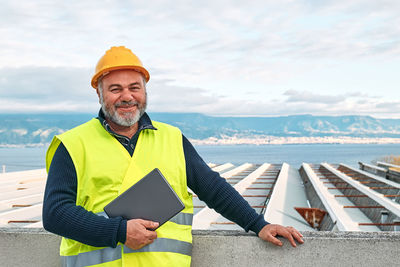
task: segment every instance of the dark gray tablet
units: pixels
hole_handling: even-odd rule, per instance
[[[103,209],[109,217],[116,217],[121,216],[126,219],[142,219],[154,221],[159,223],[159,227],[184,209],[184,205],[168,182],[157,168],[156,168],[135,184],[107,205]]]

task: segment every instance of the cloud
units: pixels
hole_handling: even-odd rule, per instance
[[[91,74],[89,70],[84,68],[48,67],[44,67],[28,66],[30,67],[10,68],[0,68],[1,75],[0,82],[0,97],[1,101],[0,112],[25,112],[64,111],[90,111],[95,108],[91,103],[97,104],[97,97],[94,89],[90,87],[90,82]]]
[[[282,94],[288,96],[287,102],[295,102],[316,103],[321,103],[328,104],[339,103],[345,100],[346,98],[345,96],[337,95],[338,96],[326,95],[314,94],[314,93],[307,91],[302,91],[302,92],[294,90],[287,90]]]
[[[83,99],[91,96],[94,90],[94,89],[90,87],[91,70],[84,68],[58,67],[48,67],[26,66],[28,67],[10,68],[1,68],[0,71],[1,75],[0,82],[0,97],[5,98],[27,99],[36,100],[45,100],[54,101],[68,95],[74,100]]]
[[[400,117],[400,101],[396,102],[385,101],[381,98],[374,96],[369,96],[363,93],[357,92],[351,92],[345,95],[336,96],[330,95],[317,95],[307,91],[303,91],[287,90],[279,99],[258,99],[248,100],[238,99],[234,97],[223,97],[216,94],[210,94],[208,89],[189,87],[182,87],[174,85],[174,81],[170,80],[164,80],[155,82],[149,86],[149,110],[163,112],[196,112],[215,115],[263,115],[267,116],[301,114],[328,115],[370,115],[382,117]]]
[[[221,95],[207,88],[184,86],[179,85],[176,80],[169,78],[157,78],[161,76],[156,70],[147,88],[149,101],[148,110],[152,112],[195,112],[216,115],[282,115],[301,114],[330,115],[347,115],[351,114],[372,115],[383,117],[400,117],[400,101],[386,101],[381,98],[358,92],[350,92],[345,95],[336,96],[327,94],[317,94],[307,91],[286,90],[279,98],[265,98],[241,99],[231,95],[227,96]],[[24,67],[18,68],[0,69],[2,76],[0,80],[0,112],[26,113],[31,112],[83,112],[96,113],[99,108],[98,100],[94,90],[89,84],[91,76],[91,70],[83,68],[48,67]]]
[[[393,112],[395,112],[397,111],[400,116],[400,100],[397,101],[390,101],[377,103],[375,106],[378,109],[382,110],[383,112],[387,112],[389,110]]]
[[[96,114],[99,109],[99,105],[95,101],[91,102],[87,100],[81,100],[80,102],[65,100],[60,100],[51,102],[45,101],[40,102],[32,100],[24,99],[0,99],[0,113],[63,113],[67,112],[80,113],[92,113]]]
[[[153,111],[170,112],[195,112],[206,113],[208,112],[206,108],[211,105],[216,105],[218,102],[218,97],[210,95],[207,90],[200,88],[175,85],[171,84],[172,81],[164,80],[155,80],[148,84],[148,97],[149,101],[148,108]]]
[[[45,1],[19,1],[15,4],[11,1],[2,1],[1,19],[3,36],[0,47],[10,49],[9,60],[26,56],[25,60],[30,63],[37,62],[35,52],[42,54],[42,63],[57,64],[57,60],[68,58],[70,63],[84,64],[91,62],[84,59],[83,53],[93,57],[112,42],[123,42],[139,51],[160,50],[152,56],[146,56],[150,63],[157,62],[156,56],[162,52],[164,57],[177,60],[173,63],[184,67],[194,64],[201,65],[211,55],[216,63],[228,66],[235,60],[237,70],[238,64],[245,65],[254,55],[259,64],[266,60],[284,58],[294,61],[298,58],[316,59],[331,58],[366,57],[398,54],[400,28],[391,25],[398,25],[399,19],[396,12],[398,5],[397,1],[387,1],[379,5],[374,1],[331,1],[321,4],[298,1],[252,1],[248,3],[238,1],[234,4],[230,1],[205,1],[179,5],[175,2],[167,1],[159,1],[155,3],[140,1],[125,1],[117,3],[106,1],[101,4],[97,1],[72,1],[68,3]],[[184,52],[182,56],[186,61],[178,61],[175,57],[178,51]],[[20,48],[29,53],[16,53]],[[161,41],[165,48],[160,48]],[[93,44],[96,48],[90,49]]]
[[[400,49],[400,28],[392,25],[400,25],[399,1],[352,0],[330,1],[221,1],[164,1],[71,1],[65,3],[58,1],[1,1],[0,15],[1,31],[0,49],[2,53],[0,83],[1,110],[98,110],[97,98],[89,84],[93,67],[100,56],[112,45],[125,45],[133,50],[150,70],[152,78],[149,87],[149,109],[161,111],[187,111],[220,114],[289,114],[308,113],[344,114],[363,113],[396,114],[398,107],[390,101],[357,92],[362,85],[357,83],[350,94],[332,89],[319,92],[304,89],[311,87],[313,73],[322,74],[314,70],[332,70],[331,66],[348,66],[354,77],[360,77],[360,66],[366,63],[387,62],[391,64],[380,64],[373,78],[379,86],[378,93],[388,95],[382,88],[388,88],[387,83],[395,84],[397,80],[382,74],[398,68]],[[239,98],[242,91],[270,90],[277,88],[272,100],[262,98],[247,100]],[[332,72],[327,75],[326,83],[337,88],[347,87],[339,83],[343,75]],[[287,86],[287,81],[299,81],[297,86]],[[368,83],[372,77],[362,77],[363,83]],[[247,81],[250,88],[242,88]],[[279,88],[294,88],[285,91]],[[238,81],[235,88],[233,81]]]

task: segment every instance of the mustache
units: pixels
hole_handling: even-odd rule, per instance
[[[115,108],[116,106],[117,108],[122,106],[124,107],[139,106],[139,102],[135,101],[131,100],[133,101],[121,101],[115,104]]]

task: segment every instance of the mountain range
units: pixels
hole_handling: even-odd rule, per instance
[[[264,136],[283,137],[338,137],[373,138],[400,138],[400,119],[380,119],[369,116],[325,116],[299,115],[272,117],[228,117],[212,116],[196,113],[149,113],[150,117],[155,120],[171,124],[180,128],[187,138],[201,140],[212,138],[216,139],[231,138],[259,138]],[[83,114],[71,113],[69,114],[0,114],[0,145],[39,144],[48,144],[54,135],[59,134],[97,116],[92,114]]]

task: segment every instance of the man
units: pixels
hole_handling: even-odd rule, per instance
[[[303,244],[302,236],[295,228],[269,224],[263,220],[263,216],[256,213],[240,195],[217,173],[211,170],[177,128],[163,123],[152,121],[145,112],[147,100],[146,84],[151,77],[138,58],[129,49],[122,47],[111,47],[99,61],[91,83],[97,92],[101,106],[98,117],[54,138],[47,152],[46,159],[48,174],[43,206],[43,224],[46,230],[63,236],[60,248],[60,255],[65,266],[190,266],[192,237],[191,228],[193,213],[192,195],[188,192],[187,187],[191,188],[207,205],[244,228],[247,231],[252,230],[262,239],[279,246],[283,244],[274,236],[281,235],[288,239],[292,246],[296,246],[295,240]],[[184,204],[184,210],[156,230],[158,223],[139,219],[107,218],[103,211],[104,206],[134,184],[155,167],[159,168]]]

